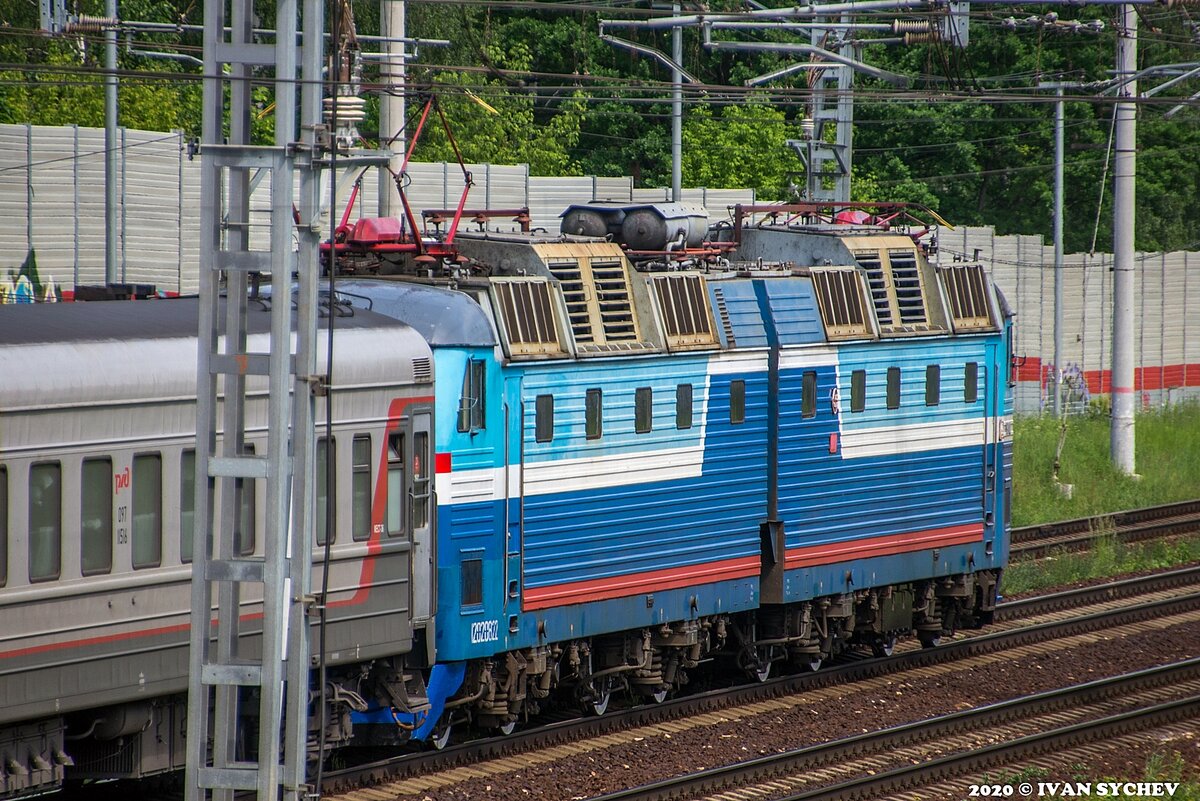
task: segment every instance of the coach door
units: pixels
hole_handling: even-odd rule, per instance
[[[388,532],[410,530],[412,538],[411,604],[414,623],[428,621],[433,613],[432,598],[436,596],[433,532],[434,509],[431,417],[429,411],[419,411],[400,424],[400,431],[390,434],[388,444],[388,497],[387,526]]]

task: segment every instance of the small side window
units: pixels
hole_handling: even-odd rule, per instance
[[[745,422],[745,380],[735,380],[730,383],[729,397],[730,409],[730,423],[733,425],[739,425]]]
[[[109,573],[112,568],[113,540],[113,482],[112,462],[110,458],[84,459],[82,464],[80,510],[80,562],[81,574],[86,576]]]
[[[8,505],[8,471],[6,466],[0,466],[0,587],[5,586],[7,581]]]
[[[972,404],[976,402],[978,397],[978,366],[977,362],[969,362],[965,364],[964,379],[964,402],[968,404]]]
[[[898,409],[900,405],[901,375],[900,368],[896,367],[889,367],[887,373],[887,388],[886,403],[889,410],[894,409]]]
[[[34,582],[53,580],[59,577],[61,569],[62,498],[61,491],[61,466],[59,462],[45,462],[32,465],[30,469],[28,506],[29,510],[28,557],[29,581]]]
[[[482,559],[463,559],[462,564],[462,606],[468,606],[481,605],[483,600],[482,581]]]
[[[535,438],[537,442],[552,442],[554,434],[554,395],[545,394],[536,396],[535,407]]]
[[[853,370],[851,378],[851,412],[863,412],[865,408],[866,378],[866,370]]]
[[[691,429],[693,423],[693,384],[678,384],[676,392],[676,424],[677,430]]]
[[[598,388],[593,388],[586,391],[585,402],[585,433],[588,440],[601,439],[603,431],[602,410],[602,390]]]
[[[640,387],[635,390],[635,432],[639,434],[648,433],[652,430],[652,410],[653,404],[652,387]]]
[[[191,563],[193,556],[193,537],[195,521],[195,479],[196,455],[194,450],[189,449],[182,452],[180,464],[180,555],[182,563]]]
[[[389,537],[399,537],[405,534],[404,523],[407,488],[406,483],[404,455],[405,449],[405,434],[399,433],[388,436],[388,443],[386,530]]]
[[[331,486],[330,475],[336,475],[336,466],[332,474],[329,470],[329,460],[331,453],[336,459],[336,439],[331,450],[329,438],[323,437],[317,440],[315,455],[316,464],[315,493],[316,498],[315,519],[316,541],[318,546],[325,546],[328,537],[330,509],[336,510],[336,486]],[[331,542],[336,541],[336,529]]]
[[[458,431],[462,433],[485,429],[485,392],[486,362],[479,359],[469,359],[466,366],[459,406]]]
[[[815,417],[817,404],[817,375],[815,371],[806,371],[802,376],[802,388],[801,413],[803,418],[810,418]]]
[[[927,406],[937,406],[940,402],[940,365],[928,365],[926,368],[925,402]]]
[[[351,536],[354,541],[364,541],[369,539],[372,533],[371,484],[371,439],[369,435],[355,435],[352,444],[352,527]]]
[[[162,560],[162,462],[160,453],[135,455],[133,462],[132,485],[133,500],[132,547],[132,560],[134,568],[160,567]]]

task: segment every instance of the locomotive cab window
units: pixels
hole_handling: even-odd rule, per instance
[[[469,359],[466,366],[459,406],[458,431],[464,433],[485,429],[485,417],[484,392],[486,373],[486,362],[480,359]]]
[[[691,429],[693,423],[693,384],[678,384],[676,391],[676,424],[677,430]]]
[[[971,405],[977,401],[978,393],[978,366],[977,362],[969,362],[965,364],[964,377],[964,402]]]
[[[389,435],[388,442],[387,496],[386,530],[389,537],[403,536],[404,532],[404,509],[406,497],[406,484],[404,459],[405,435],[401,433]]]
[[[900,378],[901,380],[900,368],[896,367],[889,367],[887,373],[887,390],[886,397],[887,407],[889,410],[898,409],[900,405]]]
[[[635,390],[635,432],[639,434],[648,433],[652,430],[653,389],[649,387],[640,387]]]
[[[162,461],[160,453],[135,455],[133,462],[132,485],[133,504],[132,537],[132,560],[134,568],[149,568],[161,565],[162,549]]]
[[[602,410],[602,390],[598,388],[591,388],[586,391],[585,398],[585,435],[588,440],[600,439],[603,433]]]
[[[62,532],[61,489],[62,478],[60,462],[43,462],[31,466],[29,477],[29,526],[28,559],[29,581],[34,582],[53,580],[59,577],[61,569],[61,536]]]
[[[940,402],[940,365],[928,365],[926,369],[925,406],[937,406]]]
[[[802,377],[802,386],[801,413],[803,418],[810,418],[815,417],[817,404],[817,375],[815,371],[806,371]]]
[[[114,483],[111,458],[95,458],[83,460],[81,476],[80,519],[80,567],[82,575],[87,576],[111,572],[113,547],[113,515],[112,488]]]
[[[865,408],[866,370],[853,370],[851,377],[851,399],[850,408],[851,412],[863,412]]]
[[[196,455],[194,450],[188,449],[181,452],[180,465],[180,516],[179,520],[180,530],[180,554],[181,562],[186,564],[192,562],[193,554],[193,536],[195,517],[195,475]]]
[[[8,510],[8,471],[6,466],[0,466],[0,587],[6,586],[7,576]]]
[[[730,423],[733,425],[738,425],[745,422],[745,380],[735,380],[730,383],[729,397]]]
[[[352,445],[352,540],[357,541],[364,541],[370,538],[372,531],[371,508],[371,440],[369,435],[355,435]]]
[[[540,442],[552,442],[554,434],[554,395],[544,394],[536,396],[535,407],[535,441]]]

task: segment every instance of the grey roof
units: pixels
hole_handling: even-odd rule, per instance
[[[489,347],[496,345],[496,337],[487,315],[474,298],[460,291],[439,286],[395,280],[341,278],[336,281],[335,290],[341,299],[361,308],[369,308],[378,313],[400,320],[416,329],[431,346],[456,346]]]

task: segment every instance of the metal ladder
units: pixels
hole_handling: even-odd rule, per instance
[[[258,799],[297,799],[308,794],[305,771],[308,737],[310,564],[313,535],[313,466],[316,377],[316,318],[318,181],[315,154],[320,119],[324,13],[320,0],[303,0],[303,47],[297,47],[297,0],[277,0],[275,44],[253,40],[254,0],[231,0],[227,19],[224,2],[205,3],[205,14],[197,425],[186,790],[187,801],[232,801],[235,791],[256,791]],[[251,145],[251,78],[275,70],[275,145]],[[269,250],[251,250],[250,194],[267,175],[270,179]],[[270,335],[248,332],[248,307],[258,290],[250,275],[271,276]],[[243,521],[243,498],[264,484],[265,520],[257,557],[246,545],[255,521]],[[248,429],[266,427],[266,443],[253,453],[246,445]],[[296,116],[299,93],[302,141],[296,141]],[[292,273],[296,272],[300,286],[293,301]],[[298,202],[302,224],[297,226],[293,202]],[[300,177],[299,199],[293,189],[296,172]],[[297,346],[291,349],[294,316]]]
[[[802,161],[805,171],[804,200],[815,202],[838,202],[850,200],[853,122],[853,91],[854,69],[848,65],[834,63],[814,72],[808,118],[803,139],[787,140]],[[823,37],[837,35],[835,29],[813,28],[811,35],[813,44],[824,47]],[[856,57],[858,48],[850,44],[842,44],[837,47],[843,56]],[[827,128],[830,124],[836,127],[833,141],[828,141]]]

